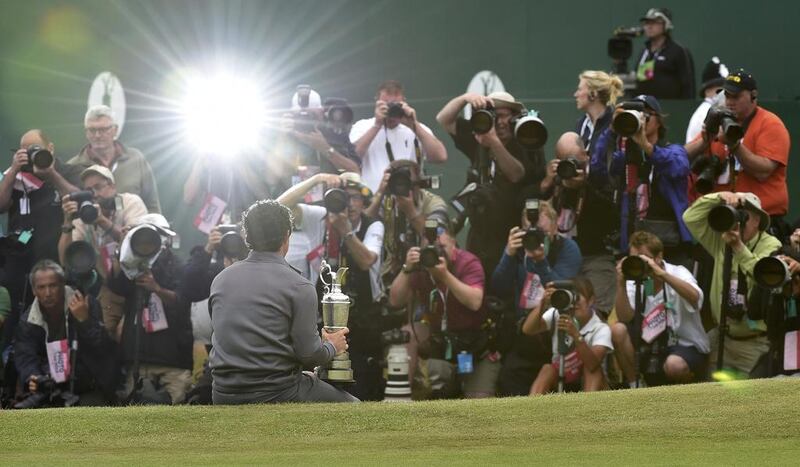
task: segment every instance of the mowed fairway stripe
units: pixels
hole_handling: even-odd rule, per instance
[[[622,391],[474,401],[441,401],[406,404],[366,403],[355,405],[299,404],[232,407],[161,407],[83,408],[0,412],[3,429],[0,457],[3,464],[56,463],[219,464],[242,463],[319,464],[484,464],[533,463],[606,464],[635,463],[662,464],[797,464],[800,453],[800,378],[718,383]]]

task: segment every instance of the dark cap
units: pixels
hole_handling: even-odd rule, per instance
[[[643,17],[640,18],[640,22],[649,21],[654,21],[659,20],[663,21],[665,25],[665,29],[671,29],[673,25],[672,22],[672,14],[670,10],[666,8],[650,8]]]
[[[737,94],[745,90],[752,91],[757,89],[756,81],[750,73],[740,68],[735,72],[727,76],[722,87],[725,91],[733,94]]]
[[[656,98],[650,95],[638,95],[631,100],[636,101],[643,102],[645,105],[647,107],[658,114],[661,114],[661,109],[660,104]]]
[[[705,66],[701,76],[700,97],[705,98],[704,94],[707,89],[713,87],[720,87],[724,84],[725,80],[729,73],[727,67],[722,63],[718,57],[714,56]]]

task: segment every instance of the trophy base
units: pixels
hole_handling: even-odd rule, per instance
[[[318,367],[317,372],[317,376],[321,379],[331,384],[354,383],[353,374],[353,369],[335,369],[323,367]]]

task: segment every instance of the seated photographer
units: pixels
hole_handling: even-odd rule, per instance
[[[373,193],[378,189],[385,170],[393,160],[410,160],[422,163],[423,158],[429,162],[442,163],[447,160],[447,152],[444,145],[427,126],[418,121],[415,109],[406,102],[403,87],[398,81],[388,80],[379,85],[377,93],[373,118],[360,120],[354,124],[350,132],[350,139],[355,146],[356,154],[361,158],[362,164],[361,174],[365,184]]]
[[[121,243],[120,256],[108,284],[110,290],[124,298],[124,313],[120,343],[127,372],[125,395],[131,403],[156,403],[177,404],[183,402],[191,381],[192,357],[192,326],[190,317],[189,302],[178,294],[181,269],[180,261],[170,248],[171,237],[175,235],[165,218],[159,214],[149,214],[139,218]],[[143,246],[137,247],[138,238],[133,235],[143,231],[155,232],[155,238]],[[148,250],[149,255],[136,251],[142,248]]]
[[[552,282],[547,284],[540,304],[530,311],[522,325],[522,332],[531,336],[541,333],[548,332],[552,334],[552,363],[543,365],[530,389],[530,395],[546,394],[558,386],[560,381],[559,368],[563,364],[563,386],[571,390],[596,391],[606,389],[607,385],[603,367],[603,361],[607,353],[614,350],[609,328],[594,311],[594,289],[588,280],[579,276],[570,281]]]
[[[703,154],[715,156],[724,163],[713,173],[714,191],[753,192],[762,201],[764,210],[771,216],[770,233],[782,239],[791,233],[783,218],[788,210],[789,201],[786,174],[789,156],[790,136],[784,124],[777,115],[759,106],[756,80],[749,72],[740,69],[726,77],[722,86],[725,96],[725,107],[718,112],[713,123],[706,118],[705,125],[720,128],[715,134],[710,134],[704,129],[696,139],[685,146],[691,160]]]
[[[549,358],[549,349],[543,339],[519,334],[519,326],[531,309],[537,307],[544,293],[544,285],[555,280],[571,279],[578,274],[582,261],[579,249],[575,241],[557,234],[556,213],[548,202],[534,200],[527,200],[520,227],[511,228],[504,253],[492,276],[492,290],[496,295],[513,297],[517,312],[515,341],[510,352],[505,354],[498,384],[499,393],[506,395],[525,395],[529,393],[531,385],[540,368]]]
[[[470,92],[457,97],[448,102],[437,115],[437,121],[451,136],[457,148],[470,160],[471,166],[470,178],[476,178],[475,182],[481,184],[472,197],[482,201],[483,206],[474,208],[479,212],[471,213],[467,210],[470,222],[470,229],[466,242],[466,249],[478,256],[487,274],[494,270],[506,240],[509,229],[518,223],[520,196],[524,187],[531,185],[539,186],[545,175],[544,152],[540,149],[525,148],[515,137],[512,120],[523,115],[526,107],[507,92],[495,92],[486,97]],[[467,103],[471,105],[472,111],[487,110],[494,115],[491,128],[484,133],[475,132],[471,121],[458,116]]]
[[[35,298],[34,302],[22,316],[17,328],[15,342],[15,362],[20,379],[28,393],[28,397],[13,407],[18,408],[33,408],[50,406],[75,405],[80,397],[80,405],[106,405],[115,403],[114,391],[116,380],[115,346],[104,328],[99,304],[92,296],[85,296],[65,284],[64,270],[53,260],[41,260],[33,268],[29,277]]]
[[[352,301],[349,323],[350,357],[356,383],[347,390],[361,400],[381,400],[383,396],[383,380],[380,362],[382,357],[380,311],[378,300],[382,292],[380,281],[381,253],[384,234],[384,224],[367,216],[364,211],[372,195],[356,173],[345,173],[339,176],[324,174],[316,175],[307,181],[297,185],[279,197],[278,201],[297,212],[299,225],[315,224],[308,232],[307,239],[315,242],[308,243],[305,250],[297,249],[303,245],[295,242],[294,249],[290,238],[290,250],[294,250],[293,257],[304,260],[310,276],[318,277],[321,259],[338,268],[349,267],[342,290]],[[329,189],[325,197],[326,208],[307,205],[298,202],[308,190],[319,183],[326,183]],[[317,293],[322,295],[322,282],[317,280]],[[326,224],[321,224],[323,219],[327,219]]]
[[[322,340],[317,330],[318,302],[315,286],[295,272],[283,258],[289,247],[289,239],[292,234],[292,217],[289,209],[275,201],[265,200],[252,205],[242,217],[246,243],[252,250],[247,258],[222,271],[213,281],[209,305],[212,315],[212,348],[209,359],[213,380],[212,396],[214,404],[242,404],[268,402],[357,402],[353,396],[322,381],[317,376],[302,371],[303,367],[312,367],[327,364],[338,353],[349,349],[346,340],[347,328],[331,334],[322,329]]]
[[[24,310],[33,300],[26,277],[35,263],[44,259],[58,260],[58,245],[59,228],[63,218],[59,200],[60,196],[78,190],[72,183],[77,183],[79,170],[72,166],[62,163],[55,152],[55,145],[41,129],[32,129],[25,132],[20,139],[20,149],[13,154],[11,164],[0,179],[0,214],[7,214],[7,228],[2,230],[6,233],[0,241],[0,257],[4,258],[4,276],[0,283],[8,289],[12,306],[0,344],[0,350],[11,341],[17,321]]]
[[[769,350],[765,322],[748,319],[745,299],[754,287],[753,268],[758,260],[771,254],[780,248],[781,243],[767,232],[771,218],[761,206],[760,198],[752,193],[719,192],[706,195],[700,198],[687,209],[683,216],[685,223],[694,237],[714,259],[711,287],[707,294],[714,320],[719,324],[723,306],[722,299],[723,291],[728,290],[726,325],[723,359],[724,366],[749,375],[761,357]],[[711,365],[717,365],[719,328],[709,332],[712,354],[710,360]],[[725,277],[726,246],[731,250],[731,268],[729,277]],[[734,209],[729,211],[723,205]]]
[[[411,306],[415,312],[412,337],[407,349],[411,357],[409,375],[413,383],[418,358],[426,359],[446,360],[451,368],[458,361],[458,378],[454,370],[438,376],[456,378],[460,388],[459,392],[468,398],[493,397],[500,366],[496,352],[490,352],[487,346],[488,337],[483,327],[487,317],[486,310],[482,307],[485,276],[480,262],[476,256],[457,247],[456,240],[449,231],[448,222],[438,214],[431,218],[438,222],[436,243],[425,248],[413,247],[408,250],[402,274],[398,274],[391,286],[389,304],[393,307]]]
[[[381,220],[387,228],[384,237],[381,276],[384,283],[388,286],[400,271],[404,262],[408,247],[419,245],[425,230],[425,221],[431,214],[438,212],[447,215],[447,205],[441,197],[420,186],[430,182],[430,178],[422,179],[417,163],[409,160],[399,160],[391,163],[385,172],[379,188],[365,212],[369,217]]]
[[[126,232],[140,217],[147,214],[146,206],[139,196],[129,193],[117,193],[114,176],[108,168],[95,164],[81,172],[81,183],[84,191],[63,195],[61,200],[64,220],[58,245],[59,258],[62,264],[66,264],[66,250],[75,241],[85,241],[94,247],[97,259],[96,270],[102,278],[107,279],[111,274],[113,259]],[[123,315],[123,299],[109,290],[107,286],[103,284],[97,297],[101,303],[103,314],[103,322],[110,335],[116,337],[118,325]]]
[[[629,235],[636,230],[648,231],[657,235],[664,245],[664,258],[674,264],[689,265],[692,237],[681,218],[688,205],[687,197],[689,169],[689,161],[684,146],[666,143],[666,129],[660,103],[652,96],[641,95],[619,105],[615,112],[612,126],[603,133],[591,158],[590,181],[603,184],[609,179],[621,186],[620,207],[621,219],[619,249],[624,252],[627,248]],[[627,128],[632,122],[637,128]],[[610,160],[607,156],[613,150]]]
[[[612,338],[625,383],[632,388],[636,386],[635,354],[633,339],[639,338],[637,345],[640,349],[639,372],[650,386],[666,383],[685,383],[703,381],[706,375],[709,344],[700,316],[703,294],[691,272],[682,266],[671,264],[663,260],[663,244],[653,233],[638,231],[631,236],[628,257],[618,262],[617,269],[616,313],[619,321],[612,325]],[[644,295],[641,319],[635,319],[636,307],[636,281],[640,282]]]
[[[574,237],[582,256],[582,262],[580,274],[590,280],[596,292],[595,302],[598,312],[607,317],[614,305],[614,256],[608,246],[617,247],[614,240],[619,230],[619,210],[614,203],[616,187],[610,179],[597,180],[593,183],[587,183],[589,159],[580,136],[573,132],[565,132],[558,140],[555,147],[556,157],[548,163],[546,177],[542,182],[542,186],[553,186],[551,206],[558,212],[557,227],[559,233],[567,237]],[[543,197],[551,194],[543,192]]]
[[[587,152],[591,154],[600,135],[611,123],[615,103],[624,93],[622,80],[618,76],[601,71],[591,70],[586,70],[579,75],[579,83],[574,95],[576,102],[577,109],[586,114],[577,121],[576,132],[580,135]]]

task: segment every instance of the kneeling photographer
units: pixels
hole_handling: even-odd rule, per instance
[[[598,391],[608,388],[603,368],[603,361],[607,353],[614,350],[610,329],[594,311],[594,290],[590,281],[579,276],[570,281],[555,281],[547,284],[542,302],[527,315],[522,327],[522,332],[531,336],[548,332],[552,334],[552,363],[542,366],[530,390],[531,395],[546,394],[556,388],[561,392],[568,390]]]
[[[682,266],[671,264],[663,260],[663,243],[650,232],[637,231],[632,235],[629,244],[629,256],[618,262],[617,269],[616,313],[619,321],[612,325],[612,336],[617,358],[623,373],[625,384],[634,388],[638,382],[637,375],[642,375],[649,386],[668,383],[685,383],[701,381],[705,378],[710,347],[700,315],[703,298],[703,293],[689,270]]]
[[[765,321],[753,319],[747,304],[746,300],[755,285],[753,278],[754,268],[759,259],[769,256],[781,247],[779,240],[766,232],[770,224],[770,216],[762,209],[760,199],[753,193],[718,192],[706,195],[698,199],[682,216],[691,233],[714,260],[711,288],[708,292],[712,315],[719,327],[709,332],[712,353],[711,365],[715,364],[718,370],[725,368],[733,369],[751,377],[757,374],[754,370],[758,361],[769,349]]]
[[[504,354],[502,367],[498,383],[498,393],[502,395],[525,395],[529,393],[531,385],[541,366],[549,361],[549,349],[543,336],[528,336],[519,332],[519,327],[531,309],[539,305],[544,294],[544,285],[555,280],[571,279],[577,275],[582,263],[581,253],[575,241],[557,234],[557,215],[549,203],[529,198],[525,203],[521,226],[512,228],[509,233],[508,242],[500,262],[492,275],[492,291],[503,297],[513,297],[517,312],[514,321],[514,342],[510,351]]]
[[[322,259],[335,268],[348,268],[342,290],[353,302],[349,322],[350,357],[356,383],[347,391],[361,400],[380,400],[383,396],[383,377],[380,363],[383,353],[380,337],[383,324],[381,320],[381,308],[378,302],[382,290],[380,284],[381,253],[384,234],[384,224],[367,216],[364,211],[371,200],[372,193],[363,183],[359,174],[347,172],[341,175],[319,174],[289,189],[279,197],[277,201],[292,209],[303,236],[295,232],[290,237],[286,260],[291,264],[299,262],[303,272],[308,271],[310,279],[316,283],[319,297],[323,296],[322,281],[318,279]],[[327,187],[324,199],[325,208],[300,203],[306,193],[314,187],[324,183]]]
[[[115,346],[103,327],[100,306],[92,296],[86,296],[66,285],[64,270],[53,260],[41,260],[33,268],[29,277],[35,298],[33,303],[23,315],[17,328],[15,344],[15,361],[20,379],[28,390],[28,396],[13,408],[30,408],[81,405],[107,405],[115,402],[114,387],[116,381]]]
[[[482,328],[488,315],[482,305],[484,294],[484,271],[477,257],[471,253],[457,247],[456,240],[450,231],[447,219],[437,215],[428,220],[437,222],[431,244],[426,241],[423,247],[412,247],[408,251],[402,273],[397,275],[391,286],[389,303],[393,307],[411,306],[414,311],[411,342],[408,349],[411,359],[411,377],[417,393],[422,392],[428,397],[452,397],[461,394],[466,398],[492,397],[495,393],[495,387],[500,365],[496,353],[488,350],[488,333]],[[413,373],[424,373],[415,368],[415,363],[428,366],[425,374],[415,377]],[[419,384],[417,378],[427,380]]]
[[[181,267],[179,260],[170,249],[171,239],[175,234],[164,217],[159,214],[149,214],[139,218],[134,226],[125,237],[120,248],[120,256],[108,285],[111,290],[125,298],[124,315],[120,343],[127,372],[125,395],[131,404],[175,404],[183,402],[191,381],[192,357],[192,327],[188,302],[177,293]]]

